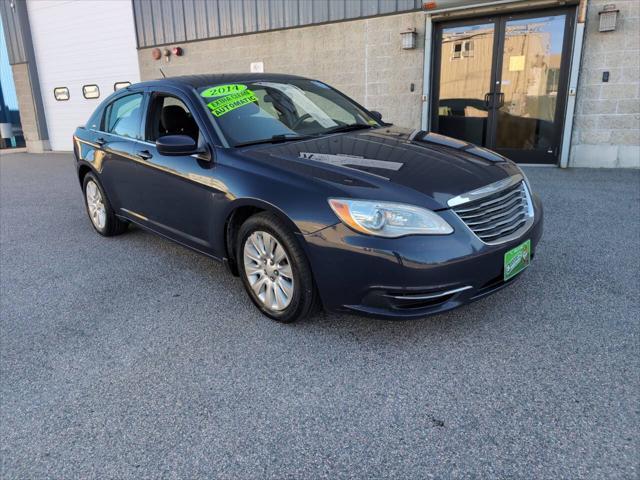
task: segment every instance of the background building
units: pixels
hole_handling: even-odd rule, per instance
[[[28,149],[70,150],[72,129],[86,120],[90,111],[115,88],[136,81],[184,74],[256,71],[292,73],[317,78],[334,86],[372,110],[379,110],[387,121],[406,127],[429,129],[495,149],[519,162],[577,166],[640,167],[640,1],[617,0],[613,6],[606,1],[512,0],[443,0],[432,2],[409,0],[114,0],[102,1],[0,0],[0,8]]]

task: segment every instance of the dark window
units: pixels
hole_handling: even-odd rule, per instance
[[[127,81],[123,81],[125,82],[116,82],[113,87],[114,89],[114,91],[116,91],[120,89],[125,88],[131,85],[131,82]]]
[[[112,103],[107,108],[104,123],[104,131],[130,138],[140,139],[141,106],[143,94],[133,94],[118,99]]]
[[[185,103],[176,97],[158,94],[154,97],[150,107],[146,131],[146,141],[155,142],[158,138],[167,135],[186,135],[192,137],[197,143],[199,139],[199,129],[195,120]]]
[[[474,44],[472,40],[468,40],[463,43],[463,50],[462,55],[465,57],[473,57],[474,51]]]
[[[91,85],[85,85],[82,87],[83,95],[85,99],[94,99],[99,98],[100,94],[99,88],[98,86],[94,84],[89,84]]]
[[[474,57],[474,46],[472,40],[464,40],[466,41],[461,41],[453,44],[453,58],[470,57]]]
[[[69,93],[69,89],[66,87],[56,87],[58,88],[54,88],[54,96],[57,101],[65,101],[69,100],[70,96]]]
[[[560,74],[560,68],[549,68],[547,75],[547,93],[557,94],[558,90]]]

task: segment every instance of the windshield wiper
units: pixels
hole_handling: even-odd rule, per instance
[[[364,129],[370,129],[374,126],[366,124],[348,124],[334,127],[315,135],[305,135],[291,136],[291,134],[284,134],[274,135],[269,138],[259,139],[235,144],[234,147],[240,147],[260,144],[275,143],[279,143],[307,139],[333,133],[359,130]]]
[[[282,134],[278,135],[273,135],[272,137],[263,139],[259,139],[235,144],[234,147],[239,147],[253,145],[271,143],[280,143],[290,141],[300,140],[309,138],[311,137],[307,135],[289,136],[290,134]]]
[[[337,126],[329,129],[320,134],[323,135],[340,132],[345,132],[358,130],[365,129],[370,129],[374,127],[371,125],[354,123],[356,124],[350,124]]]

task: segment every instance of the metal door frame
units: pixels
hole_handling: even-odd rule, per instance
[[[497,62],[495,61],[499,42],[498,38],[500,18],[499,16],[483,16],[461,20],[442,22],[438,22],[434,27],[435,31],[433,37],[433,70],[431,82],[432,89],[432,93],[430,101],[431,121],[431,130],[435,130],[438,126],[439,118],[438,109],[440,86],[440,68],[442,57],[442,36],[444,28],[459,27],[471,25],[494,24],[493,36],[494,35],[492,48],[491,69],[489,77],[489,92],[495,97],[495,80],[497,73]],[[490,139],[489,134],[494,130],[492,124],[495,120],[489,109],[487,119],[487,126],[484,135],[484,141],[487,145]]]
[[[568,141],[566,127],[568,121],[566,117],[571,108],[567,105],[570,96],[569,83],[573,78],[572,68],[575,61],[571,56],[575,39],[577,10],[575,5],[536,9],[525,11],[496,13],[496,15],[471,17],[458,20],[450,20],[436,21],[428,14],[426,22],[422,128],[426,130],[434,130],[438,124],[437,106],[439,97],[442,32],[444,28],[487,23],[494,23],[494,39],[490,86],[490,93],[492,93],[492,105],[488,117],[485,138],[488,148],[494,148],[496,136],[497,120],[495,101],[496,93],[499,93],[501,84],[496,84],[502,68],[506,23],[510,20],[565,14],[566,18],[561,55],[561,64],[554,122],[557,128],[554,156],[552,162],[536,159],[543,152],[518,149],[521,157],[529,157],[519,159],[521,163],[528,163],[564,165]]]

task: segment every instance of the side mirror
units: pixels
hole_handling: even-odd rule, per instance
[[[382,115],[380,112],[376,111],[370,111],[371,115],[379,122],[383,123],[382,116]]]
[[[197,146],[195,141],[192,137],[184,135],[166,135],[157,139],[156,144],[156,149],[161,155],[172,156],[176,156],[191,155],[197,152]]]

